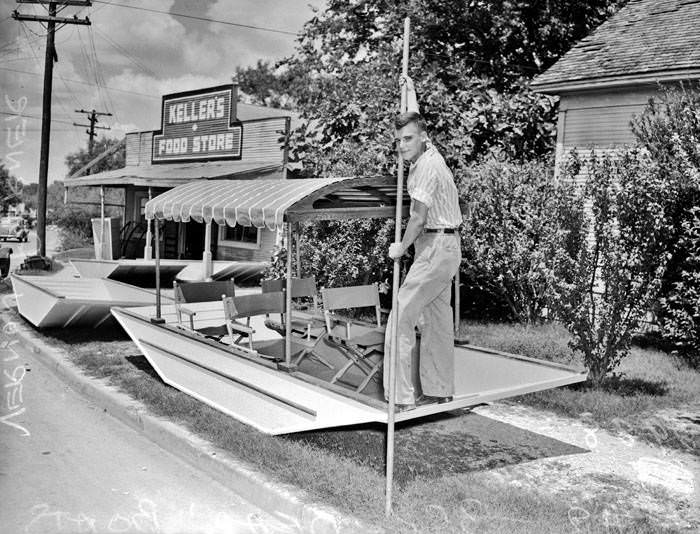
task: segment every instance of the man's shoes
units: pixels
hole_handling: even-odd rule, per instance
[[[396,403],[395,406],[395,410],[398,414],[398,412],[403,412],[412,410],[416,408],[416,404],[414,403],[406,404],[402,404]]]
[[[453,400],[453,396],[439,396],[421,395],[416,402],[417,405],[436,404],[442,404],[450,402]]]

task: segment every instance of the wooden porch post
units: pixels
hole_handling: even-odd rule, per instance
[[[113,259],[111,258],[105,258],[105,244],[104,240],[105,212],[104,190],[104,186],[100,185],[100,206],[101,210],[100,221],[101,228],[100,233],[100,258],[97,259]]]
[[[300,224],[298,221],[295,225],[295,230],[294,241],[296,256],[296,274],[297,278],[301,278],[301,274],[300,251],[300,240],[299,242],[300,234]]]
[[[155,272],[156,294],[156,321],[161,321],[161,308],[160,273],[160,253],[159,246],[160,234],[158,220],[154,216],[155,240],[155,264],[156,268]]]
[[[146,218],[147,229],[146,234],[146,242],[144,250],[144,259],[148,260],[152,259],[153,255],[152,250],[152,243],[151,220]],[[148,196],[149,202],[152,198],[152,187],[148,186]]]
[[[211,279],[212,273],[212,256],[210,243],[211,241],[211,230],[212,224],[211,220],[206,222],[205,229],[205,243],[202,261],[203,261],[203,278],[208,281],[212,280]]]
[[[285,327],[285,366],[287,370],[291,369],[291,319],[292,289],[292,245],[293,231],[291,222],[287,222],[287,273],[286,280]]]

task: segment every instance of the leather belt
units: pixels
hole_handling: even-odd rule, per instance
[[[424,233],[439,233],[452,234],[457,232],[457,228],[426,228]]]

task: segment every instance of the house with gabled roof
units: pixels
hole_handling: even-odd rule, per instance
[[[531,86],[535,91],[558,96],[560,100],[558,113],[556,154],[557,168],[570,150],[605,152],[636,142],[629,124],[634,115],[641,113],[651,97],[659,96],[661,86],[700,80],[700,0],[631,0],[628,4],[576,45],[545,72],[534,79]]]

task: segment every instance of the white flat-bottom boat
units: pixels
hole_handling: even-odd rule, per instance
[[[96,279],[70,278],[58,276],[36,276],[12,274],[11,278],[18,310],[23,317],[38,328],[82,326],[96,327],[112,319],[110,312],[111,306],[142,306],[156,303],[155,292],[108,279]]]
[[[69,261],[78,276],[82,278],[107,278],[146,287],[155,287],[155,260],[136,259],[103,260],[87,259],[70,259]],[[238,283],[244,283],[258,280],[267,263],[263,262],[249,262],[214,260],[212,264],[211,279],[216,280],[234,279]],[[190,260],[160,259],[160,275],[164,286],[169,286],[174,279],[185,282],[204,280],[202,260]]]
[[[162,306],[161,321],[153,321],[157,311],[154,306],[140,308],[113,308],[112,312],[164,382],[267,434],[282,434],[324,428],[372,422],[388,423],[388,411],[380,378],[358,394],[351,375],[343,382],[330,383],[330,379],[347,360],[329,344],[319,343],[318,352],[334,369],[321,364],[314,358],[304,358],[298,368],[292,372],[279,369],[274,360],[284,358],[284,340],[274,333],[260,337],[251,350],[244,346],[210,339],[177,324],[173,306]],[[402,421],[586,380],[586,371],[558,364],[471,346],[454,346],[456,394],[450,403],[419,406],[412,410],[397,413],[394,420]],[[187,305],[197,311],[195,329],[223,323],[221,303],[195,303]],[[253,325],[256,330],[264,329],[262,316]]]

